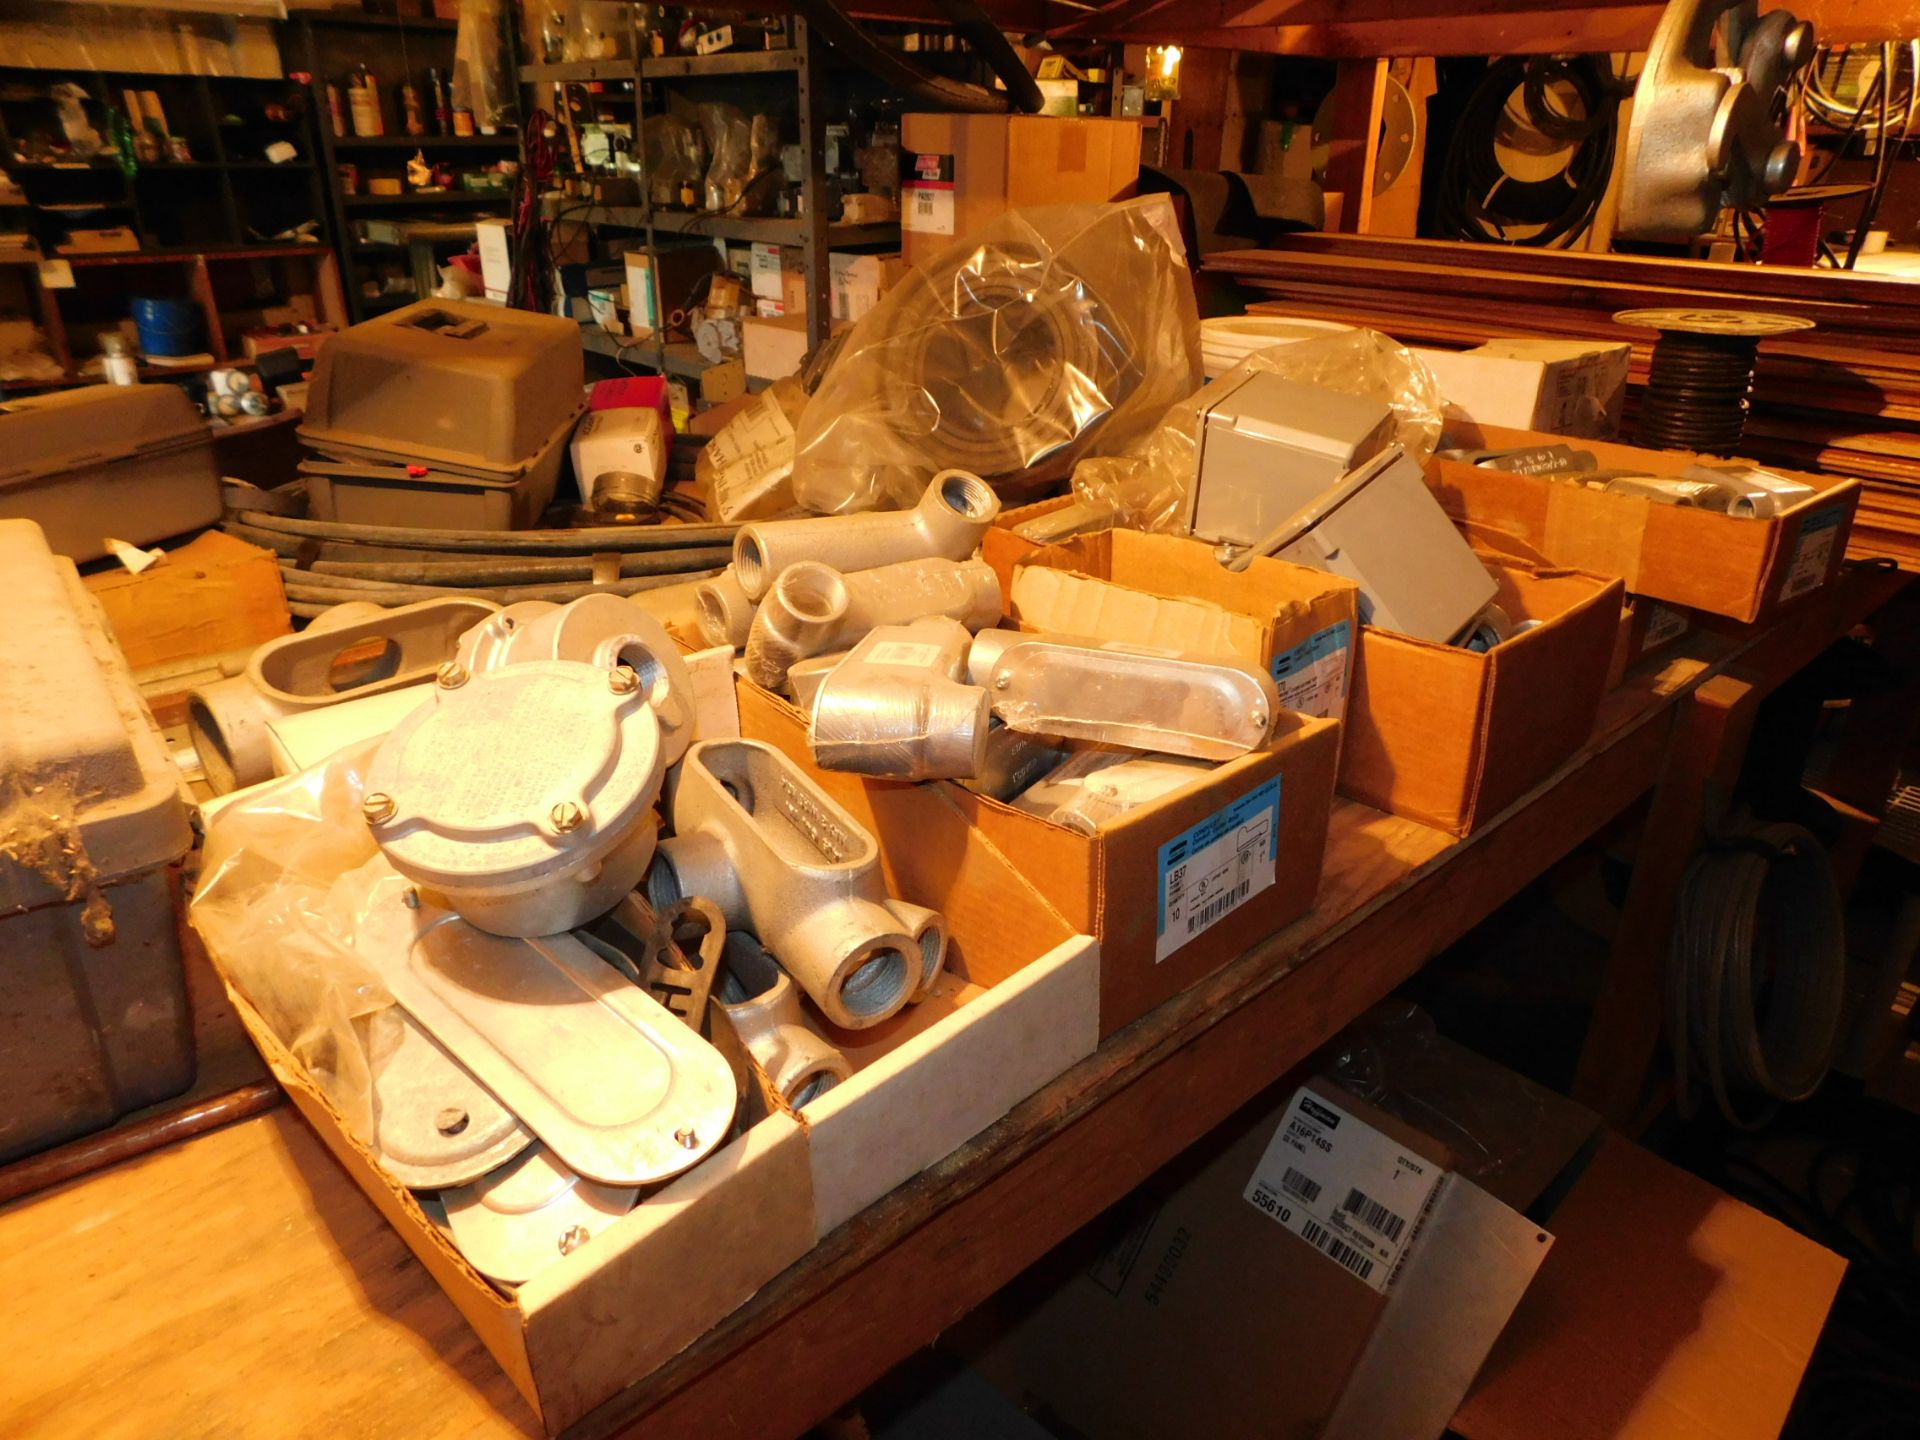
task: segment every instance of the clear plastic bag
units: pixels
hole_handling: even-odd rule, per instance
[[[506,81],[502,13],[505,0],[461,0],[456,36],[455,56],[451,85],[453,107],[469,109],[482,133],[490,134],[511,121],[515,99]]]
[[[1405,347],[1380,332],[1361,329],[1253,352],[1205,389],[1183,397],[1155,428],[1127,452],[1083,459],[1073,472],[1073,487],[1085,504],[1112,512],[1124,527],[1184,534],[1187,497],[1197,470],[1200,415],[1221,392],[1236,385],[1249,373],[1270,372],[1290,380],[1346,394],[1374,398],[1391,407],[1396,421],[1394,437],[1419,464],[1431,456],[1441,436],[1443,398],[1429,369]]]
[[[1442,1142],[1454,1156],[1457,1172],[1476,1181],[1502,1172],[1529,1153],[1525,1138],[1537,1132],[1545,1111],[1539,1095],[1518,1077],[1485,1061],[1463,1064],[1458,1049],[1442,1044],[1432,1017],[1411,1002],[1389,998],[1366,1013],[1337,1038],[1330,1069],[1340,1086]]]
[[[756,114],[750,119],[736,106],[725,103],[700,104],[698,111],[710,155],[704,183],[704,207],[713,213],[754,214],[754,208],[749,202],[749,187],[770,169],[777,169],[777,127],[770,116]]]
[[[683,188],[702,184],[708,161],[706,140],[702,129],[679,114],[648,115],[644,121],[643,138],[650,204],[662,208],[681,208]]]
[[[358,926],[373,902],[408,884],[382,858],[360,815],[365,773],[379,740],[346,749],[317,767],[274,783],[216,813],[206,831],[202,873],[189,909],[189,919],[220,966],[338,1109],[356,1138],[370,1140],[374,1128],[373,1056],[390,1054],[401,1038],[392,996],[354,949]]]
[[[958,466],[1000,483],[1057,481],[1081,455],[1122,451],[1197,386],[1200,373],[1197,316],[1182,241],[1164,195],[1119,204],[1042,206],[1008,213],[908,274],[850,332],[799,425],[793,484],[797,501],[820,514],[912,506],[937,471]]]

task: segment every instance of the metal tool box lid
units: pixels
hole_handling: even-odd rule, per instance
[[[0,520],[0,577],[4,575],[13,621],[0,628],[0,915],[49,903],[94,899],[94,888],[180,858],[192,843],[179,773],[109,632],[104,614],[82,585],[72,562],[51,552],[38,525],[22,520]]]
[[[130,386],[99,385],[0,402],[0,489],[123,459],[195,444],[211,445],[213,439],[205,421],[181,388],[168,384]]]
[[[578,323],[558,317],[472,302],[429,299],[343,330],[318,352],[300,437],[307,444],[340,457],[426,463],[436,468],[510,476],[523,471],[585,408],[583,354]]]

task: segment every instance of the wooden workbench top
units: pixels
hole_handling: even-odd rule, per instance
[[[1753,651],[1761,637],[1702,636],[1609,695],[1592,743],[1503,817],[1464,841],[1345,801],[1336,802],[1316,911],[1128,1028],[974,1140],[843,1226],[696,1345],[585,1421],[581,1432],[717,1436],[793,1433],[829,1413],[1257,1093],[1651,787],[1660,772],[1672,701]],[[105,1437],[485,1437],[538,1435],[538,1422],[445,1297],[292,1109],[284,1107],[0,1209],[0,1252],[9,1258],[10,1338],[0,1370],[0,1434]],[[1847,583],[1785,624],[1787,659],[1802,663],[1885,595],[1891,582]]]

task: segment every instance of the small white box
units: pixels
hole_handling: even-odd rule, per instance
[[[482,268],[482,278],[487,299],[505,301],[510,293],[512,280],[512,228],[510,222],[484,219],[474,222]]]
[[[571,444],[571,460],[585,502],[592,503],[599,477],[611,472],[636,472],[663,483],[668,463],[668,445],[659,412],[650,406],[590,411],[577,426]]]
[[[1449,416],[1481,424],[1601,440],[1617,435],[1623,408],[1631,347],[1625,344],[1517,338],[1490,341],[1477,348],[1461,352],[1420,349],[1413,351],[1436,376]]]
[[[784,299],[783,260],[780,246],[763,242],[753,242],[750,253],[750,289],[756,297],[778,302]]]

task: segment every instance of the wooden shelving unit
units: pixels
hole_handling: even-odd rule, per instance
[[[246,365],[241,333],[300,297],[308,297],[315,320],[344,325],[346,312],[319,166],[311,92],[296,80],[107,71],[72,72],[0,66],[0,163],[20,193],[20,201],[0,205],[0,229],[25,231],[34,247],[0,255],[0,307],[33,316],[56,371],[0,380],[10,393],[102,382],[94,365],[103,335],[123,329],[137,295],[193,300],[204,315],[204,357],[185,364],[141,364],[143,379],[187,378],[219,366]],[[169,134],[184,142],[189,159],[121,161],[120,153],[67,158],[54,86],[78,85],[87,122],[110,143],[130,92],[152,92],[160,101]],[[72,231],[124,227],[139,241],[137,250],[66,252]],[[265,148],[278,140],[295,146],[295,159],[276,163],[265,158]],[[311,241],[280,238],[296,230],[311,234]]]
[[[286,53],[302,55],[316,87],[319,143],[325,190],[339,236],[348,308],[356,323],[420,298],[420,284],[431,275],[431,258],[465,249],[472,239],[471,221],[481,218],[504,218],[512,214],[514,190],[419,192],[385,195],[367,194],[367,180],[374,174],[403,175],[407,160],[416,152],[451,163],[458,171],[517,157],[522,144],[517,128],[470,136],[405,134],[400,88],[409,79],[419,91],[430,129],[434,123],[427,71],[435,68],[450,85],[457,22],[440,18],[335,12],[304,15],[283,41]],[[364,62],[378,79],[384,135],[335,135],[324,96],[329,81],[345,88],[347,74]],[[413,245],[364,239],[360,222],[371,219],[434,222],[419,233],[432,237]],[[359,193],[345,193],[340,168],[350,164],[361,172]]]

